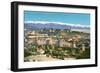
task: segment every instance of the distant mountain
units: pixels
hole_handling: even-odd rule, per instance
[[[50,22],[36,21],[31,21],[29,22],[25,22],[24,24],[24,28],[28,30],[42,29],[91,29],[87,26],[85,26],[77,24],[71,24],[67,23],[55,22]]]

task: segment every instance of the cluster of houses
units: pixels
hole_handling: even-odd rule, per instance
[[[31,32],[27,32],[26,36],[27,40],[25,40],[29,42],[27,43],[31,43],[39,45],[53,45],[61,47],[68,47],[73,48],[77,48],[76,43],[76,42],[80,41],[81,37],[80,35],[73,36],[67,35],[62,36],[64,35],[62,35],[58,37],[56,35],[54,36],[48,36],[48,34],[41,34],[34,31],[29,31]],[[83,46],[84,48],[84,43]]]
[[[49,35],[45,33],[39,33],[34,30],[32,31],[28,31],[30,32],[25,33],[25,42],[27,42],[29,44],[33,43],[31,44],[36,45],[40,46],[39,45],[41,46],[42,44],[42,46],[45,45],[52,45],[60,47],[75,48],[80,48],[78,47],[77,46],[77,41],[79,44],[79,42],[84,36],[76,34],[77,35],[70,35],[62,33],[63,34],[58,36],[56,35]],[[29,57],[25,57],[25,61],[41,61],[46,59],[46,60],[50,59],[49,60],[52,58],[47,58],[44,53],[46,51],[42,48],[44,47],[39,47],[38,46],[37,51],[39,54],[35,56],[30,55]],[[81,48],[81,52],[84,52],[86,49],[86,47],[84,43],[82,43],[81,46],[80,50]]]

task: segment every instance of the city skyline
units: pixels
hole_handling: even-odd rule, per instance
[[[66,60],[67,63],[67,60],[87,59],[90,59],[90,15],[88,14],[76,13],[72,13],[54,12],[48,12],[30,11],[24,11],[24,62],[30,62],[49,61]]]

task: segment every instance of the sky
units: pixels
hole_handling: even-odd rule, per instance
[[[57,12],[49,12],[35,11],[24,11],[24,21],[42,21],[55,22],[60,22],[73,24],[77,24],[89,26],[90,24],[90,14],[84,13],[71,13]]]

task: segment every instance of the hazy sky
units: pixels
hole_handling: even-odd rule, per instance
[[[80,13],[70,13],[56,12],[48,12],[34,11],[24,11],[24,21],[46,21],[51,22],[49,21],[54,22],[59,22],[68,23],[75,24],[88,25],[89,27],[90,23],[90,14]]]

